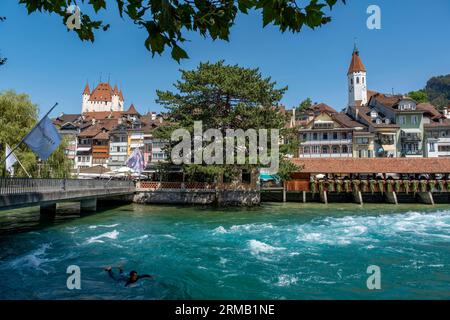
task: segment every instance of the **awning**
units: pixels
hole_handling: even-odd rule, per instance
[[[259,178],[260,180],[265,182],[270,181],[278,181],[281,179],[276,175],[263,174],[265,173],[261,174],[260,174]]]
[[[401,129],[401,131],[405,133],[409,133],[420,134],[422,131],[419,129]]]
[[[79,147],[78,146],[77,151],[83,152],[92,150],[91,149],[91,147]]]

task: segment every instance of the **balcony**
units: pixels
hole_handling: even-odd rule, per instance
[[[421,150],[402,150],[401,154],[407,156],[423,156],[423,151]]]
[[[317,145],[345,145],[350,144],[350,146],[353,142],[352,139],[338,139],[336,140],[330,139],[326,140],[309,140],[302,142],[301,143],[302,146]]]

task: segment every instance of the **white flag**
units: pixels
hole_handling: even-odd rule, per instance
[[[6,170],[11,173],[12,171],[13,173],[13,166],[17,161],[17,159],[13,152],[6,160]],[[6,145],[6,155],[7,157],[9,153],[10,155],[11,150],[8,145],[7,143]]]

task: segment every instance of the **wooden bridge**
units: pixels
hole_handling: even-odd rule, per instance
[[[60,202],[74,202],[79,201],[81,211],[96,211],[97,207],[97,199],[108,199],[135,194],[135,185],[133,181],[121,180],[92,180],[70,179],[40,179],[18,178],[0,178],[0,211],[24,207],[35,206],[40,206],[41,214],[47,214],[54,215],[56,211],[56,204]]]

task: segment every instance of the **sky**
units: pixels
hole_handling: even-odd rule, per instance
[[[97,31],[95,43],[80,41],[74,32],[69,32],[56,15],[35,13],[29,16],[24,6],[18,4],[18,0],[0,0],[0,16],[6,16],[7,20],[0,24],[0,55],[8,58],[7,65],[0,67],[0,91],[12,89],[19,93],[27,93],[39,107],[42,115],[56,102],[60,103],[52,115],[81,112],[81,95],[87,81],[91,88],[101,80],[106,82],[109,76],[111,85],[117,84],[123,90],[126,109],[132,102],[140,113],[164,111],[156,102],[156,90],[173,90],[173,84],[180,76],[179,69],[194,69],[199,62],[224,60],[228,63],[252,68],[259,67],[263,76],[271,76],[279,87],[288,86],[288,90],[280,102],[288,108],[296,106],[308,96],[315,102],[324,102],[340,111],[347,103],[347,74],[355,39],[367,71],[367,81],[369,89],[388,93],[404,93],[423,88],[430,77],[450,73],[450,0],[347,0],[347,5],[339,4],[331,10],[332,22],[315,30],[305,28],[298,34],[282,33],[274,26],[262,27],[262,17],[260,12],[252,12],[247,15],[239,14],[232,29],[229,42],[206,39],[194,33],[185,34],[188,41],[182,45],[190,57],[179,64],[170,57],[170,50],[155,58],[144,47],[146,34],[129,20],[120,18],[113,0],[108,0],[109,10],[100,16],[112,26],[107,32]],[[366,25],[368,5],[374,5],[381,7],[381,30],[369,30]]]

